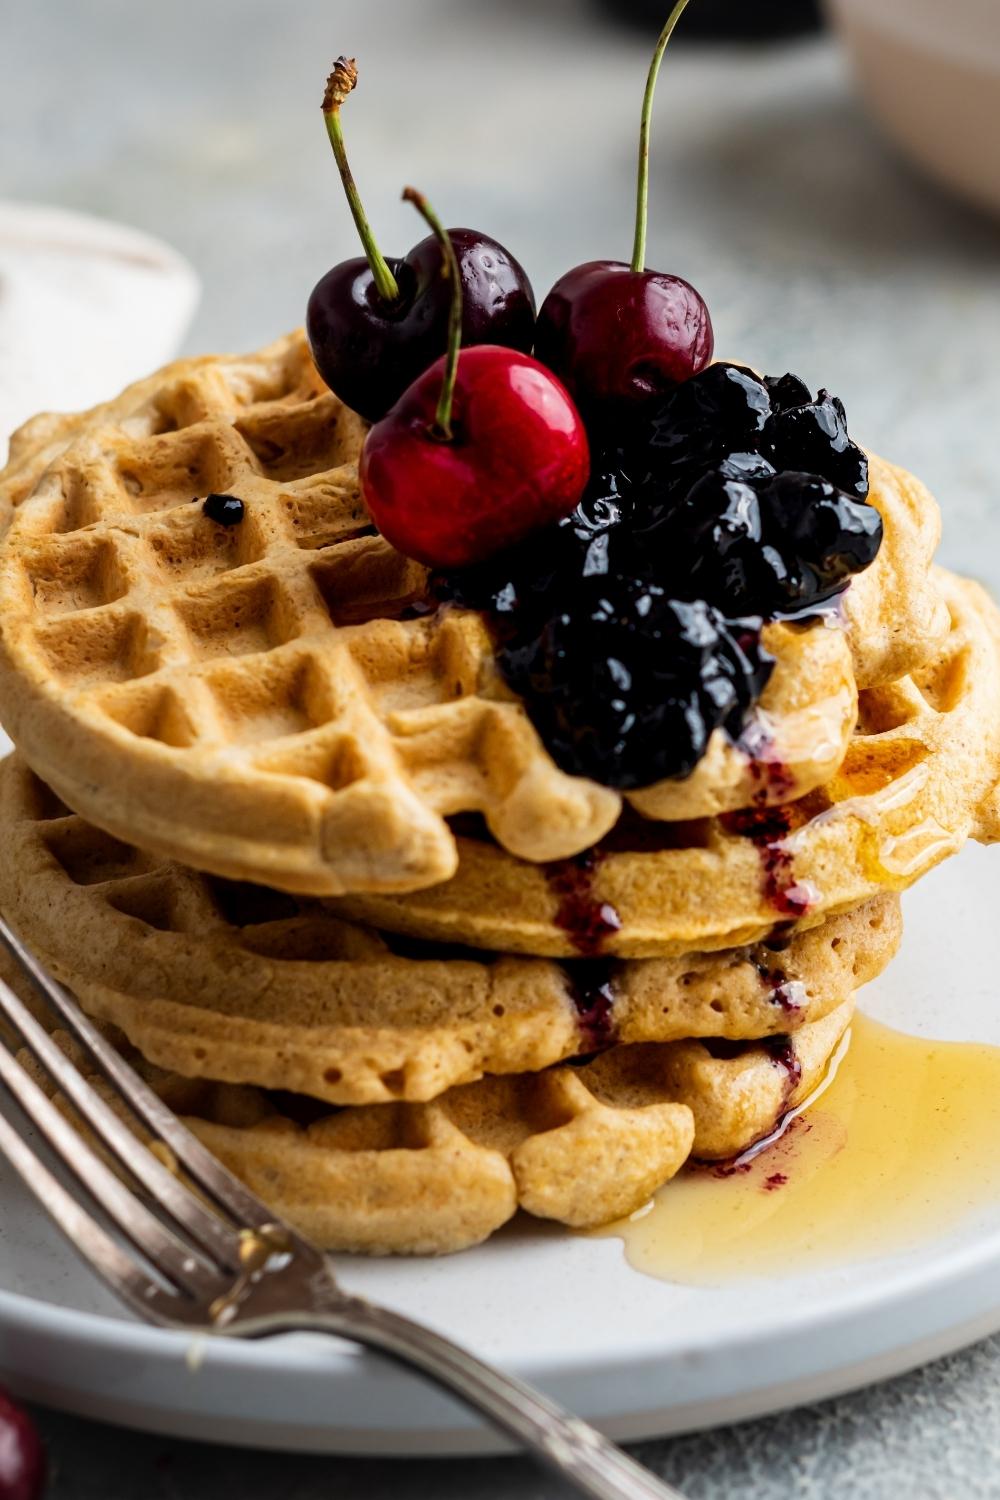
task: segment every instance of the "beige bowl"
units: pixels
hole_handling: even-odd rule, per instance
[[[962,195],[1000,212],[1000,0],[828,0],[829,8],[849,48],[869,106],[886,130],[921,167]]]

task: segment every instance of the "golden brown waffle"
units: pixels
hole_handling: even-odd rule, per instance
[[[460,871],[448,884],[402,897],[356,896],[335,904],[339,910],[380,926],[426,939],[568,957],[576,951],[574,920],[583,911],[583,933],[588,942],[587,913],[611,915],[602,946],[607,954],[637,957],[729,948],[760,941],[778,924],[797,919],[805,926],[857,906],[881,891],[904,889],[973,836],[987,842],[1000,836],[995,790],[1000,779],[1000,612],[979,586],[935,569],[952,620],[947,642],[931,664],[891,685],[861,692],[859,728],[839,772],[824,786],[786,809],[678,825],[625,824],[588,858],[555,873],[512,858],[488,839],[462,838]]]
[[[711,1159],[735,1155],[772,1132],[782,1117],[815,1090],[849,1023],[855,1002],[850,998],[822,1020],[801,1028],[786,1045],[748,1044],[725,1049],[699,1042],[616,1048],[587,1065],[482,1081],[449,1091],[433,1103],[361,1106],[330,1113],[311,1100],[163,1073],[115,1038],[168,1104],[224,1163],[281,1216],[326,1248],[366,1253],[441,1253],[459,1250],[485,1240],[520,1209],[578,1228],[598,1227],[637,1210],[695,1154]]]
[[[456,868],[456,846],[445,817],[479,811],[501,847],[524,859],[547,861],[571,855],[597,842],[619,817],[619,794],[558,771],[496,671],[490,638],[480,617],[458,609],[407,619],[426,575],[371,533],[358,491],[356,461],[364,427],[322,385],[297,334],[253,356],[179,362],[78,422],[30,426],[1,485],[17,506],[0,553],[0,689],[7,727],[33,766],[72,807],[109,831],[202,869],[317,894],[418,889],[447,879]],[[746,738],[757,759],[719,737],[694,777],[635,794],[630,800],[650,817],[684,818],[803,791],[830,777],[847,742],[855,711],[853,681],[881,681],[928,655],[941,623],[940,602],[926,572],[939,529],[936,506],[915,480],[874,460],[872,498],[885,515],[886,539],[876,563],[852,583],[842,603],[843,635],[827,626],[768,626],[764,636],[778,663]],[[245,522],[229,531],[209,523],[191,497],[237,491],[248,505]]]
[[[375,931],[339,920],[320,903],[202,875],[128,847],[70,814],[15,756],[0,769],[0,905],[22,936],[93,1014],[115,1025],[155,1064],[189,1076],[287,1089],[340,1105],[427,1099],[488,1073],[530,1073],[602,1046],[697,1037],[758,1038],[787,1032],[823,1018],[850,991],[880,973],[897,949],[902,927],[896,897],[882,897],[772,951],[765,944],[730,953],[596,965],[468,953],[457,957],[418,945],[398,954]]]
[[[30,495],[50,464],[85,433],[110,423],[129,432],[135,415],[139,413],[136,431],[141,432],[148,426],[147,406],[165,386],[192,377],[197,379],[200,371],[217,362],[213,356],[176,360],[155,373],[131,384],[119,396],[80,412],[68,413],[43,412],[28,420],[10,436],[7,465],[0,473],[0,532],[5,528],[17,506]]]
[[[66,414],[42,413],[23,425],[11,436],[6,467],[0,473],[0,531],[5,530],[17,505],[32,492],[48,465],[57,457],[82,433],[88,414]]]

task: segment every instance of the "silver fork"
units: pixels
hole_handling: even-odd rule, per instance
[[[341,1290],[322,1251],[279,1220],[209,1153],[118,1053],[0,917],[0,940],[68,1031],[151,1137],[166,1147],[175,1163],[215,1206],[215,1212],[151,1151],[97,1092],[9,986],[0,981],[0,1014],[117,1162],[143,1189],[143,1202],[88,1144],[0,1039],[0,1082],[82,1189],[120,1233],[114,1237],[53,1174],[7,1118],[0,1114],[0,1150],[80,1255],[140,1317],[161,1326],[234,1337],[257,1338],[299,1330],[326,1332],[370,1348],[429,1378],[561,1474],[580,1493],[601,1500],[684,1500],[678,1491],[658,1481],[595,1430],[519,1380],[492,1367],[435,1332],[385,1308]]]

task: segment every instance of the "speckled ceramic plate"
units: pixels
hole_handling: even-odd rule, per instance
[[[743,1419],[885,1378],[1000,1329],[1000,1202],[972,1210],[961,1226],[882,1259],[809,1272],[779,1262],[772,1277],[708,1288],[666,1284],[631,1269],[617,1239],[589,1239],[521,1221],[477,1251],[444,1260],[340,1261],[344,1285],[425,1321],[528,1379],[623,1440]],[[144,1327],[122,1312],[5,1174],[0,1179],[0,1377],[27,1397],[105,1420],[198,1438],[316,1451],[433,1454],[490,1451],[499,1440],[434,1391],[375,1358],[323,1337],[291,1336],[263,1344],[197,1340]],[[902,953],[885,977],[866,992],[865,1005],[875,1016],[921,1036],[1000,1043],[996,922],[1000,880],[1000,853],[973,847],[921,883],[906,899],[908,929]]]

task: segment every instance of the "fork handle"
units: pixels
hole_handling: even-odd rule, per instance
[[[423,1374],[526,1448],[565,1478],[580,1493],[596,1500],[685,1500],[678,1490],[662,1483],[591,1426],[566,1412],[527,1384],[488,1365],[442,1336],[392,1311],[355,1298],[346,1298],[341,1305],[294,1320],[296,1330],[326,1331],[374,1349]]]

